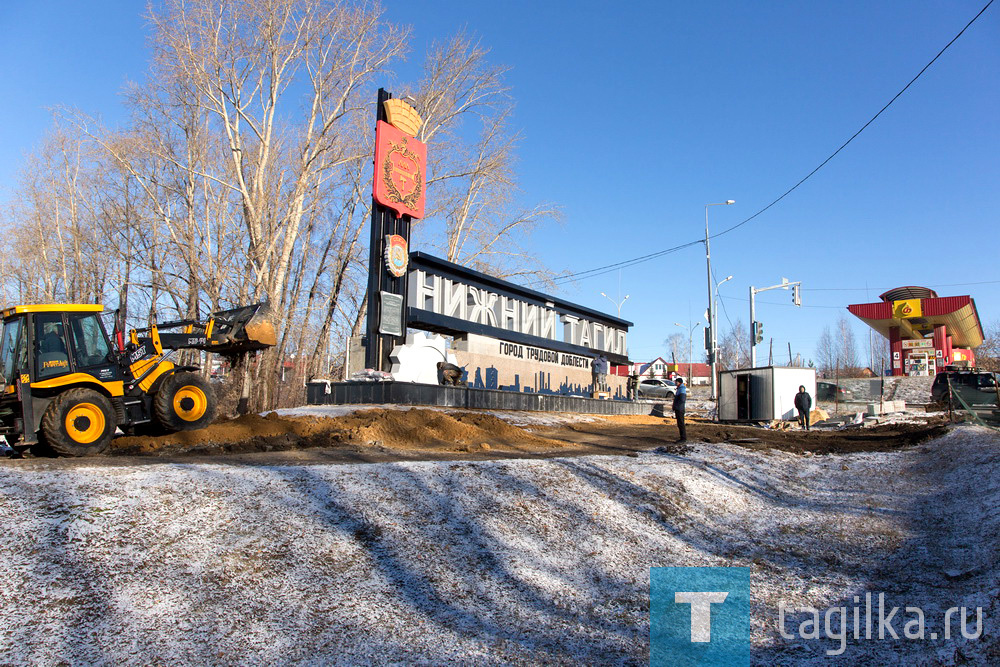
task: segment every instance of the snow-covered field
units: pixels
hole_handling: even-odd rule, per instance
[[[741,565],[752,567],[755,663],[823,663],[834,641],[781,639],[776,628],[778,601],[794,606],[854,606],[853,596],[883,592],[888,604],[923,607],[929,631],[949,606],[984,607],[984,636],[977,640],[926,641],[851,640],[841,658],[847,664],[996,662],[1000,531],[1000,436],[984,428],[963,426],[936,440],[903,452],[804,457],[778,452],[754,452],[730,445],[698,445],[686,456],[653,452],[633,457],[591,457],[539,460],[292,466],[173,464],[50,468],[13,461],[0,466],[2,619],[0,664],[214,664],[517,663],[642,664],[648,660],[648,583],[650,566]]]

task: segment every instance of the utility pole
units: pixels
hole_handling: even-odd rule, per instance
[[[756,368],[756,352],[755,347],[757,343],[762,342],[763,338],[763,327],[762,323],[757,322],[755,316],[755,295],[758,293],[775,289],[786,289],[793,288],[793,294],[792,301],[795,306],[801,307],[800,291],[801,281],[789,282],[787,278],[782,278],[782,283],[763,288],[749,287],[750,309],[750,368]]]
[[[709,225],[708,208],[711,206],[735,204],[735,200],[728,200],[724,202],[705,204],[705,241],[709,306],[708,311],[708,320],[709,328],[707,357],[710,365],[711,381],[711,400],[717,400],[717,381],[716,374],[717,364],[716,360],[717,352],[717,334],[716,330],[717,324],[716,308],[714,300],[713,281],[711,266]],[[731,276],[725,280],[733,278]]]

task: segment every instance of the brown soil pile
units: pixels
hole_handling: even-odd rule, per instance
[[[421,409],[399,410],[371,409],[340,417],[283,417],[273,412],[265,416],[249,415],[231,420],[221,420],[204,429],[159,436],[126,436],[112,441],[112,455],[171,455],[191,453],[208,454],[291,450],[312,447],[365,447],[383,450],[436,450],[466,452],[480,452],[490,450],[534,450],[566,447],[566,443],[541,437],[485,413],[450,413]]]
[[[616,424],[660,425],[669,423],[671,424],[676,423],[672,417],[668,418],[649,415],[602,415],[601,419],[608,422]]]
[[[675,419],[649,416],[606,416],[587,421],[520,428],[484,412],[413,409],[405,410],[368,409],[337,418],[317,417],[283,417],[273,413],[220,421],[205,429],[156,437],[122,437],[113,441],[110,455],[100,465],[156,464],[165,461],[183,461],[190,456],[221,464],[268,464],[283,465],[409,461],[445,461],[536,458],[594,455],[636,456],[640,452],[652,450],[684,455],[689,445],[675,443],[678,435]],[[871,428],[817,429],[807,432],[795,427],[786,430],[716,423],[693,417],[687,427],[689,443],[724,443],[764,451],[775,449],[807,455],[875,451],[890,451],[913,446],[947,432],[947,419],[928,415],[924,423],[884,424]],[[62,467],[97,464],[95,459],[49,459],[43,456],[32,464]]]

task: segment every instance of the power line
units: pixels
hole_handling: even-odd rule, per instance
[[[653,253],[624,261],[589,270],[558,276],[551,281],[556,283],[567,282],[571,280],[587,278],[611,272],[619,268],[630,266],[654,259],[680,250],[692,246],[701,244],[705,241],[697,240]],[[528,285],[540,283],[544,281],[536,281]]]
[[[845,309],[845,306],[829,306],[804,304],[797,306],[791,303],[772,302],[770,301],[757,299],[756,303],[761,304],[792,307],[805,308],[839,309],[837,310]],[[720,296],[720,299],[738,301],[748,303],[749,299],[747,298],[731,297],[724,297]]]
[[[734,328],[731,320],[729,316],[722,296],[718,291],[719,285],[717,280],[713,268],[712,273],[712,279],[716,286],[716,293],[719,297],[717,303],[721,304],[724,314],[729,325],[731,330]],[[716,318],[717,320],[717,313]]]
[[[915,75],[909,82],[866,123],[828,157],[814,169],[791,188],[769,204],[745,220],[711,237],[714,238],[730,232],[749,222],[776,204],[800,186],[829,162],[875,121],[884,112],[914,83],[919,79],[922,75],[986,10],[995,0],[989,0],[985,6]]]
[[[827,288],[810,288],[802,287],[802,291],[823,292],[855,292],[875,290],[881,291],[893,289],[895,287],[840,288],[833,287]],[[991,280],[989,281],[981,281],[960,283],[934,284],[923,286],[928,288],[935,289],[949,287],[958,287],[973,286],[991,284],[1000,284],[1000,280]],[[824,306],[803,304],[801,307],[826,308],[840,308],[843,306]],[[724,297],[720,295],[720,299],[736,300],[747,302],[750,300],[737,297]],[[765,303],[775,305],[792,305],[788,304],[765,301],[759,301],[759,303]]]
[[[847,288],[807,288],[803,287],[803,291],[855,291],[884,290],[895,289],[892,287],[887,287]],[[1000,284],[1000,280],[992,280],[988,281],[984,281],[960,283],[942,284],[927,285],[926,287],[931,288],[956,287],[970,286],[990,284]]]
[[[896,94],[870,119],[846,141],[815,168],[785,192],[752,215],[740,222],[720,232],[710,235],[708,239],[714,239],[731,232],[750,222],[778,203],[802,185],[835,157],[887,110],[912,84],[916,82],[973,23],[992,5],[994,0],[989,0],[985,6]],[[648,261],[693,245],[697,245],[706,242],[701,239],[638,257],[597,268],[558,276],[552,281],[558,284],[573,280],[593,277],[607,273],[617,269]]]

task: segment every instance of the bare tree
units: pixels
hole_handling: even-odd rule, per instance
[[[857,376],[861,370],[860,355],[851,323],[847,316],[841,315],[838,319],[833,330],[829,326],[825,326],[817,343],[816,353],[818,369],[828,377],[836,374],[846,377]]]
[[[666,338],[663,343],[668,350],[671,363],[678,363],[683,361],[687,358],[688,345],[687,341],[681,333],[673,333]]]
[[[168,0],[161,9],[150,11],[157,62],[175,78],[186,82],[221,133],[228,162],[226,173],[204,175],[235,193],[246,234],[247,257],[251,270],[251,297],[267,297],[283,325],[298,296],[289,292],[296,252],[303,252],[301,236],[312,218],[324,208],[319,196],[347,163],[359,159],[359,142],[351,139],[352,115],[367,114],[371,79],[403,51],[406,32],[382,21],[380,8],[373,5],[358,6],[332,0],[249,0],[219,4],[211,0]],[[283,362],[285,335],[279,348],[270,352],[263,366],[273,379]],[[244,376],[241,404],[249,397],[249,366]]]
[[[4,238],[9,264],[7,279],[15,282],[13,289],[21,301],[60,301],[91,303],[103,299],[112,263],[95,261],[102,253],[102,241],[106,235],[106,221],[98,215],[99,193],[97,175],[100,171],[87,142],[57,126],[46,137],[37,153],[29,158],[22,172],[17,194],[6,212],[8,231]]]
[[[225,136],[230,172],[221,182],[238,195],[249,240],[249,259],[253,267],[256,290],[276,304],[282,302],[293,251],[316,192],[345,162],[357,157],[355,144],[345,141],[340,130],[351,114],[365,112],[370,78],[403,51],[405,32],[381,21],[380,9],[319,0],[250,0],[221,4],[208,0],[169,0],[161,11],[151,11],[157,57],[188,81]],[[299,94],[306,89],[305,101]]]
[[[749,367],[749,342],[747,329],[742,320],[732,323],[729,329],[718,341],[718,365],[721,370],[728,370]]]
[[[818,369],[824,374],[828,376],[832,374],[837,367],[839,362],[839,350],[835,343],[829,326],[824,326],[821,334],[817,342],[816,354]]]
[[[839,351],[838,358],[839,366],[842,375],[849,377],[859,374],[861,365],[859,352],[857,344],[851,324],[846,315],[841,315],[837,322],[838,342]]]
[[[278,344],[255,363],[242,364],[239,393],[244,407],[268,408],[298,398],[288,385],[329,370],[331,358],[363,321],[365,305],[365,226],[370,217],[373,88],[404,50],[407,32],[385,21],[377,4],[335,0],[165,0],[150,7],[152,61],[148,76],[124,92],[130,115],[122,127],[105,128],[78,110],[61,110],[62,121],[29,164],[12,202],[0,214],[4,233],[0,288],[8,300],[118,302],[134,327],[153,319],[202,318],[210,312],[259,299],[268,299],[278,319]],[[412,90],[425,123],[419,137],[429,143],[432,161],[427,221],[416,225],[426,244],[436,244],[448,259],[503,277],[549,275],[522,245],[532,227],[555,216],[554,206],[520,204],[514,165],[518,136],[510,127],[512,103],[504,80],[505,68],[488,63],[489,51],[463,34],[432,48],[422,82]],[[187,362],[211,368],[211,359],[192,352]]]
[[[557,209],[549,203],[523,207],[518,202],[518,188],[514,167],[518,136],[508,127],[513,105],[503,78],[508,69],[488,63],[489,51],[465,34],[459,34],[446,42],[433,45],[425,65],[425,75],[412,94],[425,120],[417,138],[428,143],[429,161],[428,199],[432,203],[425,216],[428,224],[443,223],[442,254],[446,259],[504,278],[531,278],[547,280],[550,276],[536,254],[525,251],[523,242],[540,222],[559,218]]]
[[[976,360],[976,366],[985,370],[995,372],[1000,371],[1000,320],[994,320],[985,330],[984,342],[975,350]]]

